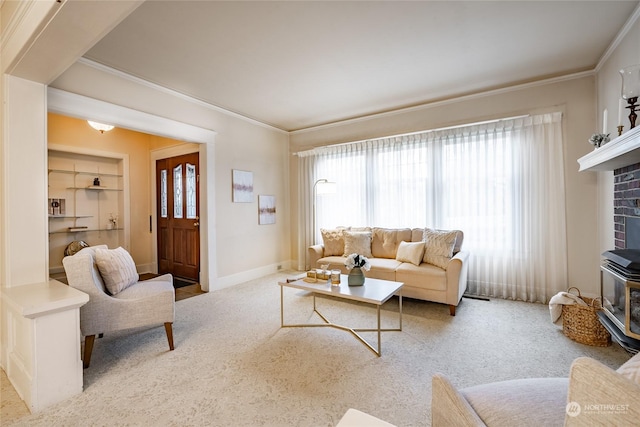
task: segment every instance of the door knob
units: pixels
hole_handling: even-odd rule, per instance
[[[194,228],[195,227],[199,226],[199,222],[195,222],[194,224]]]

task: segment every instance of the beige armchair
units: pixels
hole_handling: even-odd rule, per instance
[[[637,354],[615,371],[595,360],[587,357],[577,358],[572,364],[569,378],[535,378],[511,380],[475,386],[460,390],[456,389],[445,376],[436,373],[432,380],[432,402],[431,407],[432,427],[457,427],[516,426],[520,427],[561,426],[637,426],[640,419],[640,354]],[[335,427],[392,426],[384,421],[354,409],[349,409]]]
[[[168,274],[144,281],[139,281],[113,296],[108,294],[96,263],[95,255],[98,248],[107,249],[106,244],[83,249],[74,255],[65,257],[63,263],[69,285],[88,294],[90,298],[89,302],[80,308],[80,324],[81,332],[85,339],[85,345],[83,359],[84,369],[89,367],[94,341],[96,335],[116,331],[164,324],[170,350],[174,349],[172,326],[174,318],[175,293],[172,276]]]
[[[640,353],[614,371],[596,360],[586,357],[577,358],[572,364],[569,378],[543,378],[511,380],[475,386],[458,390],[443,375],[437,374],[432,379],[432,426],[505,426],[509,425],[530,426],[638,425],[640,418]]]

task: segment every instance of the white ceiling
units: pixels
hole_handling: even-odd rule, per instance
[[[146,1],[83,56],[91,60],[284,130],[290,131],[536,80],[594,69],[636,7],[639,1],[366,1],[272,2],[174,1]]]

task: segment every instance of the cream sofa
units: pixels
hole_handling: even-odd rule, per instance
[[[343,239],[354,233],[371,233],[370,256],[365,255],[370,260],[371,270],[365,272],[365,276],[379,279],[403,282],[402,296],[430,301],[449,305],[451,315],[455,316],[455,311],[467,287],[467,278],[469,253],[461,250],[464,236],[462,231],[456,230],[451,231],[455,236],[451,257],[441,257],[440,266],[424,261],[426,254],[422,261],[415,264],[397,259],[401,242],[423,242],[425,237],[425,228],[402,228],[394,229],[374,227],[341,227],[334,230],[322,230],[323,244],[314,245],[308,248],[308,264],[312,269],[328,263],[332,269],[340,268],[344,274],[348,274],[345,264],[349,244]]]

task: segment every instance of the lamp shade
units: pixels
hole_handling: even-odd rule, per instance
[[[622,78],[622,86],[621,95],[623,99],[629,99],[640,96],[640,64],[629,66],[619,70]]]
[[[317,189],[317,194],[335,194],[336,192],[336,183],[334,182],[327,181],[325,182],[318,182]]]
[[[106,131],[110,131],[115,127],[112,125],[110,125],[97,122],[88,120],[88,124],[93,128],[103,133]]]

